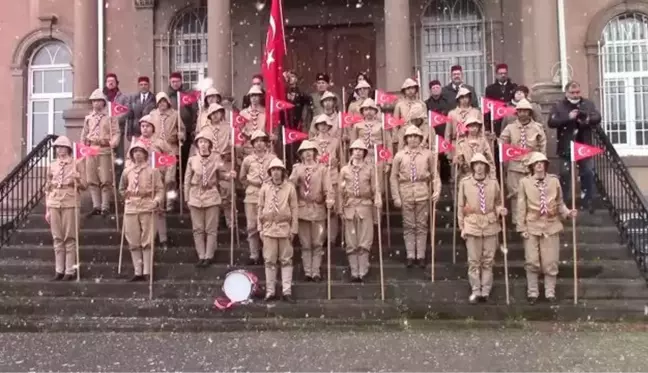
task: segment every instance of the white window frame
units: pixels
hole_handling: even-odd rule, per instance
[[[207,77],[208,59],[207,53],[208,48],[207,25],[207,20],[206,11],[201,8],[194,8],[185,10],[180,14],[171,31],[171,49],[170,53],[172,70],[185,74],[189,72],[197,72],[197,77],[198,81],[183,79],[187,82],[195,83]],[[182,42],[198,42],[201,46],[201,52],[199,58],[202,61],[196,62],[183,62],[182,58],[178,59],[177,50],[179,48],[183,51],[180,56],[184,55],[184,47],[178,44]],[[195,19],[200,19],[202,28],[201,32],[183,33],[183,21],[195,21]],[[193,13],[193,17],[189,14]],[[202,19],[199,17],[205,17]]]

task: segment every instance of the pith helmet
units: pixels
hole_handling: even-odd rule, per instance
[[[210,87],[205,91],[204,96],[206,98],[210,96],[221,96],[217,89],[213,88],[215,87]]]
[[[470,95],[471,93],[472,92],[468,89],[464,87],[460,87],[456,95],[456,99],[458,99],[463,96]]]
[[[247,94],[248,95],[263,95],[263,92],[260,86],[256,85],[252,85]]]
[[[547,158],[543,153],[539,152],[534,152],[530,154],[530,155],[527,162],[527,165],[531,167],[532,166],[536,163],[541,162],[545,162],[549,163]]]
[[[364,100],[360,106],[360,112],[361,112],[365,109],[371,108],[377,111],[379,110],[373,99],[369,98],[368,98]]]
[[[308,140],[304,140],[298,149],[298,153],[301,153],[302,151],[309,150],[313,150],[317,151],[317,146],[312,142]]]
[[[481,117],[476,115],[470,115],[465,121],[466,126],[475,124],[481,127],[483,123]]]
[[[355,90],[361,89],[364,88],[371,89],[371,85],[366,81],[364,80],[362,80],[358,82],[354,89]]]
[[[144,115],[141,119],[140,117],[139,123],[146,123],[150,124],[153,128],[155,131],[156,126],[153,120],[153,118],[150,114],[146,114],[148,115]]]
[[[90,101],[98,100],[102,100],[105,102],[107,102],[107,100],[101,89],[97,88],[92,93],[89,98]]]
[[[414,80],[410,78],[407,78],[404,82],[401,87],[401,91],[403,91],[407,89],[408,88],[413,88],[411,87],[419,88],[419,84]]]
[[[414,106],[410,112],[410,119],[422,119],[426,120],[427,116],[426,108],[420,105],[416,105],[418,106]]]
[[[473,167],[475,163],[482,163],[486,165],[488,171],[490,171],[490,165],[487,160],[485,156],[481,153],[475,153],[471,159],[470,162],[471,169]]]
[[[332,127],[332,123],[330,123],[328,119],[329,119],[327,115],[323,114],[319,114],[313,121],[313,123],[316,127],[319,124],[326,124],[330,127]]]
[[[350,149],[350,150],[357,149],[361,149],[367,152],[368,150],[366,146],[366,145],[362,139],[357,139],[351,144]]]
[[[72,143],[68,137],[61,135],[54,141],[53,146],[56,147],[66,147],[72,150]]]
[[[170,99],[166,92],[159,92],[156,96],[156,104],[159,104],[162,99],[166,100],[170,105]]]
[[[516,105],[516,110],[533,110],[533,107],[531,103],[526,99],[521,99]]]
[[[212,139],[212,135],[209,129],[206,128],[204,129],[198,133],[194,140],[196,144],[196,146],[199,139],[204,139],[209,141],[211,147],[212,144],[213,146]]]
[[[423,133],[417,126],[411,125],[407,127],[404,136],[405,138],[409,136],[418,136],[422,138],[423,138]]]
[[[131,159],[134,159],[133,154],[133,153],[136,149],[140,149],[144,151],[148,157],[149,152],[148,147],[144,142],[140,141],[135,141],[131,146],[129,150],[129,155]]]
[[[337,97],[332,92],[328,91],[327,91],[321,96],[320,101],[321,102],[322,102],[327,99],[330,99],[337,100]]]
[[[267,134],[263,131],[261,130],[257,130],[253,132],[251,136],[251,142],[253,142],[258,139],[262,139],[267,141],[269,138]]]
[[[268,174],[270,174],[272,169],[277,168],[278,168],[282,169],[285,174],[287,171],[283,162],[278,158],[274,158],[270,163],[268,169]]]
[[[207,112],[207,117],[209,118],[210,116],[218,111],[222,110],[224,113],[225,109],[222,106],[216,103],[212,103],[214,104],[210,104],[208,109]]]

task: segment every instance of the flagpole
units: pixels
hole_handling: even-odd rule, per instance
[[[436,202],[430,197],[430,214],[431,218],[430,225],[431,255],[431,282],[435,282],[435,236],[436,214]],[[433,161],[434,169],[432,170],[434,177],[430,180],[431,190],[434,186],[434,180],[436,177],[438,168],[439,146],[438,147],[439,140],[438,142],[439,137],[435,133],[435,144],[433,152]],[[431,148],[431,141],[429,141]]]
[[[458,201],[459,199],[457,195],[458,193],[457,177],[458,169],[458,164],[459,163],[455,162],[454,169],[454,187],[453,185],[454,192],[454,196],[455,200],[453,204],[453,230],[452,239],[453,243],[452,252],[453,259],[452,257],[453,264],[456,264],[456,243],[457,239],[456,237],[457,221],[457,217]]]
[[[118,265],[118,275],[122,274],[121,273],[121,271],[123,256],[123,251],[125,236],[125,229],[124,224],[125,220],[126,219],[122,220],[121,234],[120,247]]]
[[[108,146],[110,151],[111,161],[111,167],[110,167],[112,175],[115,212],[116,229],[119,230],[120,225],[119,224],[118,200],[117,195],[117,183],[115,171],[115,161],[113,148],[109,144]],[[112,119],[113,121],[112,112],[112,103],[108,101],[109,130],[109,134],[111,140],[112,138]]]
[[[390,211],[388,189],[388,180],[386,175],[383,171],[382,180],[383,187],[385,198],[385,210],[386,214],[387,236],[387,241],[388,247],[391,247],[391,232]],[[387,146],[386,145],[385,136],[384,118],[383,114],[382,132],[383,142],[383,147]],[[381,215],[379,212],[378,219],[381,219]],[[386,168],[386,165],[382,166]]]
[[[505,281],[506,293],[506,304],[509,305],[510,303],[509,277],[508,274],[508,255],[507,236],[506,217],[501,215],[502,226],[503,240],[503,244],[500,249],[502,251],[504,258]],[[500,186],[500,198],[503,207],[505,205],[503,181],[503,159],[502,144],[498,143],[499,166],[500,180],[499,178]]]
[[[177,121],[178,125],[177,126],[178,130],[177,134],[178,146],[178,164],[179,170],[177,186],[179,193],[179,211],[182,216],[183,212],[183,207],[184,201],[183,190],[183,186],[181,180],[183,176],[182,161],[182,144],[180,141],[180,127],[179,125],[181,120],[180,110],[181,112],[181,94],[179,91],[177,94]],[[203,101],[199,106],[203,104],[204,100]]]
[[[74,181],[74,215],[75,223],[75,239],[76,260],[77,272],[76,270],[77,278],[77,282],[81,281],[80,280],[80,270],[81,266],[80,261],[79,233],[79,215],[78,190],[77,179],[75,174]],[[76,157],[77,155],[76,142],[73,145],[73,159],[75,172],[79,172],[77,168],[77,161]]]
[[[571,217],[572,229],[573,260],[574,288],[574,304],[577,305],[578,303],[578,264],[577,251],[576,228],[576,217]],[[575,154],[574,150],[575,146],[572,140],[570,147],[570,159],[571,165],[570,169],[571,187],[571,207],[572,211],[576,209],[576,205],[575,198],[576,200],[575,183],[576,180],[575,175],[575,168],[576,164],[575,159]]]
[[[282,134],[282,145],[283,151],[282,149],[283,156],[283,161],[285,166],[286,162],[286,142],[285,129],[285,125],[283,125],[281,126]]]
[[[151,223],[150,246],[150,266],[149,281],[149,299],[152,300],[153,298],[153,289],[154,267],[154,254],[155,246],[156,226],[155,221],[156,223],[157,212],[155,208],[151,215]],[[152,168],[151,177],[151,182],[152,188],[154,192],[153,195],[155,195],[155,181],[154,177],[156,168]],[[155,159],[155,152],[152,151],[153,159]],[[162,206],[158,206],[159,209]]]
[[[231,208],[230,215],[231,213],[230,228],[230,266],[232,267],[234,264],[234,257],[235,225],[235,221],[238,219],[235,215],[235,187],[234,178],[230,176],[230,186],[231,190],[230,194],[231,202]],[[235,164],[234,150],[235,146],[235,136],[233,115],[233,111],[230,111],[230,121],[231,129],[230,127],[231,145],[231,170],[234,170]]]
[[[332,300],[331,281],[332,283],[331,274],[331,215],[331,209],[327,207],[327,281],[327,290],[328,300]],[[331,164],[331,157],[329,154],[328,159],[328,172],[330,176]]]
[[[379,254],[380,278],[381,296],[381,300],[384,301],[385,299],[384,270],[383,265],[382,238],[381,222],[378,218],[378,232]],[[378,162],[377,148],[374,144],[374,157],[375,165],[374,170],[376,183],[374,187],[378,188],[378,170],[377,166]],[[380,217],[380,210],[377,206],[376,208],[377,213]],[[380,193],[378,190],[376,192]]]

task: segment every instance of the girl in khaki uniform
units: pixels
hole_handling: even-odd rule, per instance
[[[211,105],[216,104],[221,105],[222,97],[218,91],[215,88],[211,87],[205,91],[204,95],[204,99],[199,116],[198,117],[196,129],[196,134],[200,133],[206,126],[210,125],[211,122],[209,118],[209,114],[208,110]]]
[[[310,139],[317,136],[318,132],[316,120],[320,120],[325,116],[327,120],[331,127],[329,134],[334,137],[339,137],[340,135],[339,131],[341,130],[339,120],[339,113],[336,109],[337,105],[337,96],[331,92],[327,91],[322,94],[320,101],[323,108],[323,113],[316,117],[311,124],[309,134]]]
[[[428,147],[429,144],[430,128],[427,124],[427,111],[422,110],[421,106],[414,106],[410,112],[411,117],[410,122],[411,124],[399,127],[393,131],[397,131],[398,139],[398,149],[401,149],[406,146],[406,142],[404,138],[407,130],[410,126],[416,127],[421,133],[423,137],[421,144],[422,147]]]
[[[412,125],[421,126],[419,119],[423,119],[424,122],[427,117],[427,107],[424,101],[419,98],[419,84],[414,80],[408,77],[401,86],[401,91],[403,98],[398,101],[394,108],[394,117],[396,118],[405,120],[405,124],[399,128],[394,129],[395,133],[392,137],[395,149],[400,150],[404,144],[400,141],[407,126]]]
[[[456,95],[457,107],[449,112],[448,115],[450,122],[446,125],[445,138],[447,141],[451,141],[453,145],[455,144],[459,135],[457,128],[459,124],[465,124],[466,120],[471,117],[479,117],[482,115],[480,110],[471,106],[472,95],[471,91],[464,87],[460,87]]]
[[[151,244],[155,235],[153,217],[154,212],[160,209],[163,203],[164,189],[160,172],[152,168],[148,160],[149,154],[147,147],[143,142],[137,140],[129,150],[129,154],[134,164],[124,171],[120,180],[119,191],[125,200],[124,223],[125,237],[129,245],[134,269],[134,277],[129,281],[146,281],[151,272]]]
[[[498,217],[507,215],[507,210],[504,208],[499,185],[495,178],[490,177],[492,164],[482,153],[475,153],[470,161],[471,175],[465,177],[460,181],[458,197],[458,226],[461,232],[461,237],[465,240],[468,253],[468,277],[471,288],[470,303],[475,304],[479,301],[487,301],[492,287],[494,258],[498,243],[498,234],[502,231]]]
[[[196,266],[201,268],[210,266],[213,262],[214,255],[217,248],[217,238],[220,213],[221,197],[219,190],[219,178],[223,177],[229,180],[236,177],[235,171],[229,169],[225,170],[219,155],[213,151],[212,135],[209,129],[205,129],[195,137],[197,149],[196,154],[189,158],[184,180],[184,188],[185,198],[190,210],[195,246],[199,259]]]
[[[458,173],[457,180],[459,181],[472,173],[471,167],[469,163],[475,154],[483,154],[488,161],[489,165],[489,177],[496,178],[494,159],[490,145],[483,132],[483,124],[480,116],[470,116],[466,121],[467,133],[459,137],[456,143],[454,154],[453,163],[458,165]]]
[[[381,192],[377,183],[373,161],[365,158],[368,152],[363,140],[358,139],[352,143],[350,147],[351,159],[348,164],[344,166],[340,172],[339,192],[342,202],[342,216],[345,221],[346,250],[351,271],[351,282],[362,282],[369,270],[369,256],[373,241],[373,222],[374,210],[382,208]]]
[[[259,258],[261,247],[261,243],[259,235],[258,215],[258,195],[262,185],[268,181],[268,169],[271,161],[276,158],[276,155],[268,150],[269,142],[268,136],[262,131],[256,131],[251,138],[251,144],[254,148],[254,152],[244,158],[240,171],[239,180],[245,189],[244,206],[245,211],[248,241],[250,250],[249,265],[259,264]]]
[[[83,128],[80,138],[85,145],[99,147],[100,151],[98,156],[86,158],[86,178],[89,188],[93,206],[92,215],[100,215],[107,216],[109,212],[109,206],[113,192],[113,150],[118,147],[121,136],[117,118],[109,117],[106,112],[107,100],[100,89],[96,89],[90,97],[93,109],[91,113],[85,117]]]
[[[434,153],[426,147],[422,147],[423,135],[416,126],[409,126],[405,134],[407,145],[395,155],[390,179],[392,195],[395,207],[402,208],[404,235],[407,257],[407,268],[412,267],[416,263],[422,268],[426,267],[425,254],[429,224],[430,205],[429,200],[438,201],[441,189],[439,174],[435,168]],[[430,180],[432,187],[430,191]]]
[[[292,263],[293,251],[292,240],[298,232],[298,222],[299,210],[297,194],[293,184],[285,180],[287,171],[281,160],[275,158],[270,162],[267,172],[269,178],[268,182],[264,183],[259,192],[258,203],[258,222],[263,240],[263,255],[265,264],[266,286],[266,301],[275,300],[277,272],[277,260],[281,267],[282,291],[282,297],[286,302],[294,303],[291,289],[292,285],[293,267]]]
[[[253,153],[254,149],[251,138],[256,131],[266,131],[266,119],[264,103],[262,102],[263,96],[263,92],[259,86],[253,85],[248,92],[248,95],[250,99],[251,105],[240,112],[240,115],[248,120],[242,128],[242,132],[248,140],[242,145],[239,162],[247,156]]]
[[[331,209],[334,205],[334,195],[329,176],[328,164],[317,163],[317,145],[305,139],[299,147],[298,153],[303,162],[294,165],[289,181],[293,183],[297,190],[299,210],[299,224],[298,235],[302,252],[302,259],[306,280],[318,282],[321,280],[320,270],[322,258],[324,254],[323,247],[326,228],[327,209]]]
[[[549,161],[543,153],[533,152],[528,159],[528,167],[530,175],[525,177],[520,181],[517,199],[517,231],[521,233],[524,240],[526,277],[527,277],[527,298],[530,304],[535,304],[539,296],[538,283],[539,272],[544,274],[545,298],[552,303],[556,301],[555,288],[557,279],[560,247],[559,234],[563,229],[561,218],[575,218],[578,210],[571,210],[565,205],[559,179],[556,175],[548,174]]]
[[[371,85],[365,80],[360,80],[355,87],[354,90],[358,97],[357,99],[350,103],[347,111],[350,113],[354,113],[361,114],[361,106],[365,100],[369,98],[369,93],[371,89]]]
[[[81,191],[86,189],[86,184],[77,168],[76,163],[72,156],[73,146],[70,140],[64,136],[59,136],[53,144],[56,154],[56,160],[49,165],[45,190],[46,194],[46,213],[45,217],[51,228],[55,257],[55,277],[51,280],[56,281],[62,280],[67,281],[74,279],[76,271],[76,248],[78,221],[79,205]]]

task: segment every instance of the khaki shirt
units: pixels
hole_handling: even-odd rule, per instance
[[[220,179],[224,175],[219,172],[224,168],[224,164],[218,154],[212,153],[210,156],[204,157],[200,155],[195,155],[190,157],[187,163],[184,181],[184,187],[185,199],[190,207],[204,208],[222,204],[220,192],[218,187]]]
[[[342,209],[344,215],[346,219],[352,219],[357,214],[363,219],[368,218],[372,218],[373,214],[372,206],[378,203],[382,203],[381,196],[381,192],[375,176],[375,167],[372,162],[362,161],[356,165],[353,160],[344,166],[340,172],[340,181],[338,189],[341,197]]]
[[[239,180],[245,188],[245,192],[244,203],[251,203],[256,204],[258,200],[258,196],[259,190],[268,179],[269,181],[268,168],[271,161],[276,158],[276,155],[270,152],[266,152],[265,154],[259,155],[253,153],[245,157],[242,163],[240,171]]]
[[[412,124],[411,119],[411,114],[412,110],[418,107],[417,111],[427,113],[427,107],[424,101],[416,99],[401,98],[395,105],[393,114],[395,118],[405,119],[406,123],[403,127]],[[428,122],[425,118],[423,122]],[[395,141],[399,140],[396,137]]]
[[[278,186],[271,181],[264,183],[259,192],[258,201],[258,225],[262,236],[274,238],[287,238],[298,233],[298,211],[299,211],[297,194],[292,183],[284,181]]]
[[[459,123],[464,123],[470,117],[475,116],[480,117],[483,115],[479,109],[471,107],[467,108],[461,108],[457,107],[449,112],[448,116],[450,119],[449,123],[446,125],[445,134],[445,139],[452,142],[453,144],[457,141],[458,133],[456,129]]]
[[[75,193],[75,180],[74,176],[75,172],[79,172],[72,157],[68,157],[65,161],[61,159],[51,162],[47,174],[47,181],[45,189],[46,195],[46,206],[49,208],[71,208],[80,206],[80,191],[84,190],[88,187],[83,177],[76,180],[76,185],[77,189]]]
[[[491,236],[499,233],[501,228],[497,212],[497,207],[503,207],[500,188],[498,182],[493,178],[487,177],[481,181],[484,186],[484,191],[485,213],[481,209],[479,191],[479,186],[480,182],[473,176],[468,176],[460,180],[457,205],[458,227],[465,234],[473,236],[482,237]]]
[[[211,134],[212,148],[212,152],[222,156],[223,153],[227,152],[231,152],[232,137],[232,129],[229,123],[225,121],[221,121],[220,123],[216,124],[209,124],[202,129],[207,129]]]
[[[390,176],[390,183],[393,199],[403,202],[416,202],[427,201],[431,196],[433,191],[441,191],[441,183],[438,172],[433,171],[436,163],[434,159],[434,153],[427,148],[419,147],[415,149],[405,148],[399,151],[394,158]],[[430,181],[432,181],[432,190],[430,190]]]
[[[475,154],[480,153],[484,155],[488,161],[490,171],[489,176],[492,178],[496,178],[496,173],[493,153],[492,152],[491,147],[487,139],[483,135],[479,135],[476,137],[465,136],[458,139],[456,144],[454,153],[459,166],[460,171],[466,173],[471,173],[470,166],[470,161]]]
[[[365,99],[358,98],[349,104],[348,111],[350,113],[361,114],[360,111],[360,107],[364,101]]]
[[[233,169],[231,160],[227,160],[226,158],[221,158],[222,164],[222,168],[219,168],[218,172],[219,176],[218,178],[220,197],[221,195],[222,204],[231,203],[233,197],[235,198],[233,192],[236,188],[235,184],[235,180],[231,178],[229,174]]]
[[[168,154],[172,154],[172,149],[170,145],[162,139],[157,137],[147,138],[143,136],[139,136],[138,140],[141,144],[145,145],[146,149],[149,153],[149,157],[151,157],[151,152],[158,152]],[[134,165],[134,161],[130,158],[130,150],[128,156],[125,163],[125,168],[128,168]],[[162,171],[167,168],[161,168]],[[175,175],[169,175],[170,177]]]
[[[240,111],[240,115],[244,117],[248,120],[241,129],[241,131],[245,137],[245,141],[242,146],[243,150],[243,156],[246,156],[250,154],[254,151],[251,142],[251,137],[254,132],[258,130],[265,132],[268,136],[271,135],[266,132],[266,123],[265,108],[261,107],[255,108],[249,107]]]
[[[340,137],[340,116],[339,112],[334,111],[334,112],[330,114],[326,114],[328,118],[327,121],[331,126],[330,130],[328,132],[330,136],[335,137]],[[316,137],[319,133],[314,122],[315,118],[314,117],[311,123],[309,133],[309,137],[312,138]]]
[[[119,189],[120,195],[125,197],[125,214],[135,214],[151,212],[163,204],[165,190],[162,181],[161,173],[158,170],[151,168],[147,161],[141,164],[137,164],[125,170],[122,175],[120,180]],[[128,191],[129,196],[125,196]]]
[[[299,219],[310,221],[321,221],[326,219],[326,202],[334,203],[334,194],[327,167],[327,165],[316,163],[309,165],[302,163],[298,163],[293,166],[289,181],[293,183],[297,190],[299,209]]]
[[[171,146],[171,152],[168,154],[179,155],[179,144],[185,141],[185,127],[182,121],[178,122],[178,115],[177,111],[173,109],[169,109],[163,112],[158,109],[154,109],[150,114],[153,119],[155,127],[155,136],[161,139]]]
[[[503,143],[510,144],[516,146],[521,147],[521,135],[523,131],[526,135],[526,147],[532,151],[539,152],[546,154],[546,135],[542,124],[532,121],[525,125],[523,125],[517,120],[503,129],[500,138]],[[527,163],[530,153],[521,157],[517,160],[512,160],[508,162],[508,170],[525,173],[527,172]]]
[[[85,117],[84,123],[80,139],[87,145],[100,147],[100,155],[110,154],[111,150],[115,148],[119,145],[121,134],[117,118],[107,116],[105,113],[97,113],[93,112]]]
[[[350,129],[350,142],[352,143],[358,139],[362,139],[364,142],[368,149],[367,159],[374,159],[374,145],[383,145],[393,153],[392,131],[384,131],[380,120],[375,120],[370,122],[364,121],[355,124]],[[386,163],[391,164],[392,160],[391,159]]]
[[[328,155],[330,164],[329,177],[331,181],[332,185],[337,185],[339,178],[339,166],[341,162],[342,149],[339,144],[339,138],[332,137],[328,135],[319,134],[315,137],[310,139],[310,141],[314,142],[318,148],[318,162],[323,162],[321,158],[325,155]]]
[[[517,211],[517,230],[520,232],[526,232],[532,235],[552,235],[562,231],[563,227],[560,217],[567,218],[570,212],[564,203],[563,198],[562,191],[558,177],[548,173],[544,179],[545,183],[544,189],[546,198],[547,212],[545,215],[541,215],[541,193],[537,178],[532,175],[527,176],[521,179],[518,190]]]

